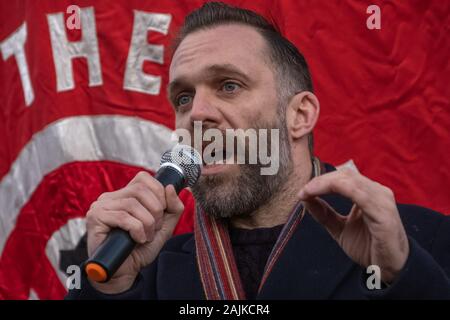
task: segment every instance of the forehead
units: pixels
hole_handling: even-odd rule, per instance
[[[170,81],[181,76],[189,76],[201,71],[211,65],[221,65],[226,64],[235,66],[236,68],[248,73],[261,72],[263,68],[268,69],[265,56],[266,48],[265,41],[258,31],[249,26],[234,24],[217,26],[204,30],[200,30],[188,35],[180,44],[173,56],[169,73]]]

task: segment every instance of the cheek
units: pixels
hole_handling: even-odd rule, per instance
[[[248,111],[243,115],[249,124],[254,126],[259,123],[272,123],[276,120],[278,116],[277,112],[278,106],[278,100],[270,94],[266,93],[258,96],[258,98],[253,100],[250,107]]]
[[[189,117],[188,117],[184,114],[175,114],[175,128],[178,129],[189,129]]]

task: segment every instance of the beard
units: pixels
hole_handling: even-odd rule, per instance
[[[210,216],[216,218],[226,218],[250,216],[252,212],[271,201],[273,197],[283,190],[283,187],[293,170],[290,147],[286,125],[283,117],[279,117],[275,123],[267,124],[261,123],[257,124],[255,129],[268,129],[272,128],[279,129],[279,155],[271,155],[271,157],[275,156],[279,156],[279,167],[277,173],[273,175],[261,175],[261,168],[265,167],[260,162],[259,157],[256,164],[250,164],[247,160],[244,164],[238,165],[238,173],[228,174],[217,174],[209,176],[201,176],[198,182],[191,188],[198,205]],[[269,137],[267,145],[269,151],[272,142]],[[245,153],[249,155],[248,148]]]

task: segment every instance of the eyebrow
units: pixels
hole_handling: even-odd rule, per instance
[[[249,76],[243,71],[238,68],[234,65],[230,64],[215,64],[205,67],[202,71],[202,73],[205,74],[206,78],[213,78],[219,76],[219,75],[240,78],[247,83],[252,82]],[[173,92],[177,89],[181,87],[185,87],[189,86],[187,77],[181,77],[177,78],[170,82],[167,88],[167,96],[171,102],[173,97]]]

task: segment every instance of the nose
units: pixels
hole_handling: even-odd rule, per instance
[[[197,90],[192,102],[192,105],[190,115],[190,122],[193,127],[194,121],[201,121],[204,127],[217,127],[220,121],[220,113],[215,103],[213,96],[205,90]]]

